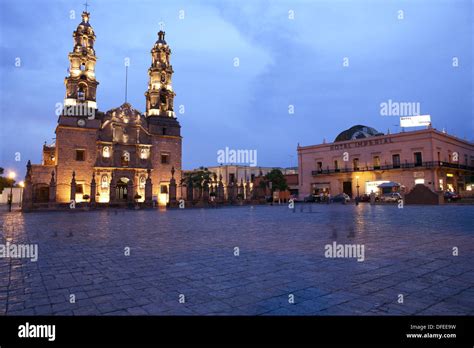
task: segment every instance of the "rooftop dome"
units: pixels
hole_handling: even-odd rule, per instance
[[[342,132],[338,135],[334,141],[335,142],[346,141],[351,140],[362,139],[374,136],[384,135],[383,133],[379,132],[375,129],[374,128],[362,125],[356,125]]]

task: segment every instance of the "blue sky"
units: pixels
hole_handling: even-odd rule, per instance
[[[388,101],[420,102],[422,114],[431,114],[434,127],[474,141],[473,88],[473,36],[472,0],[392,1],[388,0],[332,1],[305,1],[223,0],[217,1],[89,0],[92,24],[97,36],[95,47],[98,58],[96,74],[99,83],[97,99],[100,110],[105,111],[124,103],[124,58],[130,58],[128,100],[138,110],[144,111],[151,48],[156,40],[160,21],[164,22],[167,41],[172,50],[171,62],[174,69],[175,110],[183,104],[186,113],[177,115],[183,130],[183,169],[217,165],[217,150],[226,148],[258,150],[258,166],[297,166],[296,147],[334,140],[339,132],[356,124],[364,124],[385,132],[399,132],[397,117],[380,115],[380,103]],[[23,173],[27,159],[40,164],[42,143],[52,141],[57,120],[55,104],[63,101],[65,90],[63,82],[68,66],[67,54],[73,49],[72,33],[79,23],[84,1],[0,0],[0,109],[1,115],[0,166]],[[288,105],[294,105],[294,114],[288,114]],[[453,57],[457,57],[460,66],[453,67]],[[16,57],[21,58],[21,67],[15,67]],[[76,18],[70,19],[70,10],[75,10]],[[345,56],[349,59],[349,66],[343,66]],[[14,161],[17,151],[21,156],[20,161]],[[294,11],[294,19],[289,18],[289,10]],[[241,64],[234,66],[236,56]],[[184,20],[178,17],[184,10]]]

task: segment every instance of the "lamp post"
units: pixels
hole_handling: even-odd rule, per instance
[[[10,194],[8,202],[9,206],[9,212],[13,211],[12,210],[13,192],[13,187],[14,179],[16,175],[15,172],[10,172],[9,175],[9,177],[11,180]]]
[[[19,207],[21,207],[22,203],[22,197],[24,186],[24,181],[22,181],[19,183],[20,189],[21,187],[20,194],[20,198]]]

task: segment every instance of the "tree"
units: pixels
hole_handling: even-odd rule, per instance
[[[15,180],[3,176],[4,170],[5,169],[0,167],[0,192],[2,192],[4,188],[8,187],[7,188],[12,186],[15,182]]]
[[[272,184],[272,192],[276,190],[284,191],[288,189],[289,188],[287,184],[286,180],[281,170],[275,168],[270,171],[270,172],[266,174],[264,178],[267,183],[271,182]]]
[[[181,180],[181,184],[187,184],[191,182],[193,187],[195,188],[199,188],[203,187],[204,183],[208,183],[211,182],[211,178],[214,174],[208,170],[208,169],[204,167],[201,167],[197,170],[195,170],[191,172],[185,172]]]

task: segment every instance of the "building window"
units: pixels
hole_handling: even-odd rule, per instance
[[[441,162],[440,156],[440,152],[438,150],[437,154],[437,158],[438,162]]]
[[[400,168],[400,156],[399,154],[395,154],[393,155],[392,156],[392,162],[393,168]]]
[[[127,151],[123,151],[121,158],[121,165],[124,166],[128,166],[130,161],[130,153]]]
[[[85,101],[85,95],[86,95],[84,86],[82,85],[81,84],[78,88],[77,92],[77,96],[78,100],[83,101]]]
[[[468,156],[466,153],[464,156],[464,160],[466,167],[468,164]]]
[[[253,182],[255,178],[255,174],[251,174],[251,182]]]
[[[415,152],[414,155],[414,162],[415,166],[422,166],[422,153],[420,152]]]
[[[167,134],[167,129],[168,128],[164,127],[162,129],[162,134],[165,135]]]
[[[322,166],[323,166],[322,162],[317,162],[317,171],[320,173],[322,173]]]
[[[85,161],[85,150],[81,149],[76,149],[75,160],[78,161]]]
[[[168,189],[167,185],[161,185],[160,193],[162,194],[166,194],[168,193]]]
[[[85,71],[85,64],[83,63],[81,63],[80,68],[81,71]]]
[[[373,166],[375,170],[381,169],[380,168],[380,157],[378,156],[374,156],[373,159]]]
[[[335,172],[339,172],[338,161],[339,160],[334,160],[334,166]]]
[[[230,175],[229,173],[229,182],[234,182],[235,178],[235,174],[231,173]]]
[[[161,164],[169,164],[169,159],[170,155],[168,154],[163,154],[162,152],[161,157]]]
[[[109,158],[110,156],[110,147],[108,146],[104,146],[102,150],[102,157],[105,158]]]
[[[358,158],[354,158],[353,161],[353,167],[354,171],[358,171],[359,169],[359,160]]]
[[[84,194],[83,185],[84,184],[76,184],[76,194]]]

